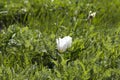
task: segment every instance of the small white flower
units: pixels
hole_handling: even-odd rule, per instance
[[[26,8],[22,8],[21,11],[26,12],[27,12]]]
[[[69,36],[65,36],[64,38],[60,38],[56,39],[57,47],[58,51],[62,52],[66,51],[66,49],[71,47],[72,42],[72,38]]]
[[[91,19],[95,17],[96,16],[96,12],[89,11],[88,19]]]
[[[94,12],[90,14],[93,18],[94,17],[96,16],[96,12]]]

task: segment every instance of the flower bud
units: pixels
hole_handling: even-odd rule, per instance
[[[60,38],[56,39],[57,47],[58,51],[61,52],[67,51],[66,50],[66,49],[71,47],[72,42],[72,38],[69,36],[65,36],[64,38]]]

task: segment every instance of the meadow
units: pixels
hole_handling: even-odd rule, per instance
[[[119,80],[120,78],[120,0],[0,0],[0,80]],[[56,39],[66,37],[64,36],[68,36],[72,37],[72,43],[71,47],[67,49],[63,52],[60,52],[57,47]],[[88,21],[89,11],[96,12],[96,16]]]

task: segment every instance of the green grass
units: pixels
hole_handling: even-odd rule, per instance
[[[120,17],[120,0],[99,0],[101,1],[95,0],[54,0],[52,3],[52,0],[1,0],[0,3],[0,61],[0,80],[119,80],[120,78],[120,27],[120,21],[119,23]],[[60,54],[57,48],[56,39],[60,37],[64,37],[65,36],[71,36],[73,40],[71,48],[67,49],[68,50]],[[90,22],[85,20],[88,16],[89,12],[90,11],[96,12],[96,17]]]

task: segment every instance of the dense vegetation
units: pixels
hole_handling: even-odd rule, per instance
[[[120,17],[120,0],[0,0],[0,80],[119,80],[120,78],[120,21],[119,23]],[[64,52],[62,53],[59,52],[56,47],[56,39],[60,37],[64,37],[65,36],[72,36],[72,46]],[[90,11],[96,12],[96,16],[90,21],[86,20]]]

